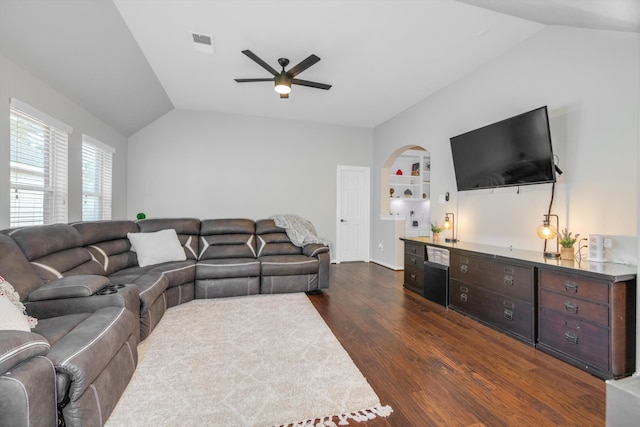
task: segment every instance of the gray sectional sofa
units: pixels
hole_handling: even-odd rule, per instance
[[[276,226],[273,220],[179,218],[175,219],[147,219],[139,221],[105,221],[26,227],[0,231],[0,273],[17,291],[29,315],[38,318],[38,325],[30,331],[0,330],[0,426],[55,426],[61,416],[68,426],[99,426],[105,423],[134,373],[137,363],[137,344],[150,335],[168,308],[198,298],[214,298],[266,293],[299,292],[317,292],[329,286],[329,248],[321,243],[296,247],[287,236],[286,230]],[[184,254],[177,260],[141,266],[128,238],[129,233],[153,233],[161,230],[174,230]]]

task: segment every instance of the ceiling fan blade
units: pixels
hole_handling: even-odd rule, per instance
[[[241,52],[250,58],[261,66],[275,76],[276,75],[280,73],[277,71],[260,58],[252,52],[249,50],[244,50]]]
[[[246,79],[233,79],[237,82],[265,82],[270,81],[268,82],[272,82],[275,80],[272,78],[248,78]]]
[[[287,71],[288,74],[294,77],[311,66],[320,61],[319,57],[313,54],[307,58]]]
[[[289,94],[280,94],[280,98],[283,99],[287,99],[289,98]]]
[[[304,86],[321,89],[328,90],[332,87],[332,85],[315,82],[305,80],[297,79],[292,79],[292,84],[294,84]]]

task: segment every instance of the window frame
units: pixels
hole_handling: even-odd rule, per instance
[[[11,200],[9,204],[9,217],[10,227],[64,223],[68,222],[68,156],[69,136],[73,131],[72,127],[46,114],[15,98],[11,98],[9,113],[10,154],[8,158],[9,174],[9,187]],[[20,197],[21,192],[25,202],[16,202]]]
[[[88,135],[84,134],[82,136],[82,221],[110,220],[112,217],[112,200],[113,178],[113,157],[116,149]],[[84,174],[89,168],[89,166],[93,166],[96,169],[96,176],[93,177],[95,182],[92,190],[88,190],[85,186],[87,175]],[[97,210],[90,216],[85,208],[89,199],[93,199]],[[90,165],[87,162],[89,153],[84,150],[94,150],[90,154],[96,156],[95,165]]]

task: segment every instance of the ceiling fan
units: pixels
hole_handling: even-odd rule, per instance
[[[327,90],[331,89],[331,85],[294,78],[299,74],[311,66],[320,61],[319,57],[313,54],[308,57],[287,71],[285,71],[285,67],[289,64],[289,60],[285,58],[279,58],[278,62],[282,68],[281,72],[277,71],[256,55],[249,50],[242,50],[243,53],[272,74],[274,78],[263,78],[235,79],[235,81],[240,83],[249,82],[262,82],[273,81],[275,85],[275,91],[279,93],[281,98],[288,98],[291,91],[291,85],[293,84]]]

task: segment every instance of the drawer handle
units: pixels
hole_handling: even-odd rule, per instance
[[[513,303],[514,302],[506,301],[507,300],[503,301],[503,306],[507,307],[508,308],[513,309],[515,308],[515,304]]]
[[[566,341],[572,344],[577,344],[578,342],[578,337],[575,333],[571,332],[565,332],[564,337]]]
[[[460,269],[461,273],[465,273],[465,275],[468,271],[468,265],[464,264],[460,266]]]
[[[464,294],[464,293],[460,295],[460,300],[463,302],[467,302],[468,298],[467,294]]]
[[[504,277],[504,281],[503,281],[505,285],[509,286],[513,286],[514,282],[513,277],[508,275]]]
[[[411,280],[414,281],[416,280],[416,276],[415,274],[411,274],[410,277]]]
[[[461,257],[460,260],[461,263],[463,264],[467,264],[469,263],[469,259],[465,257]]]
[[[513,311],[508,309],[504,309],[503,314],[504,318],[511,321],[513,320]]]
[[[465,286],[460,286],[460,291],[463,293],[468,293],[469,291],[469,289]]]
[[[577,314],[578,310],[578,305],[574,303],[570,302],[565,302],[565,310],[568,312],[575,314]]]
[[[564,282],[565,291],[573,293],[577,293],[577,289],[578,287],[576,283],[571,281],[568,281]]]
[[[417,262],[415,258],[411,258],[411,263],[415,265],[417,264]]]
[[[510,267],[504,267],[504,271],[505,273],[510,275],[514,273],[514,269]]]
[[[414,254],[418,253],[417,252],[417,248],[411,248],[411,252]]]

